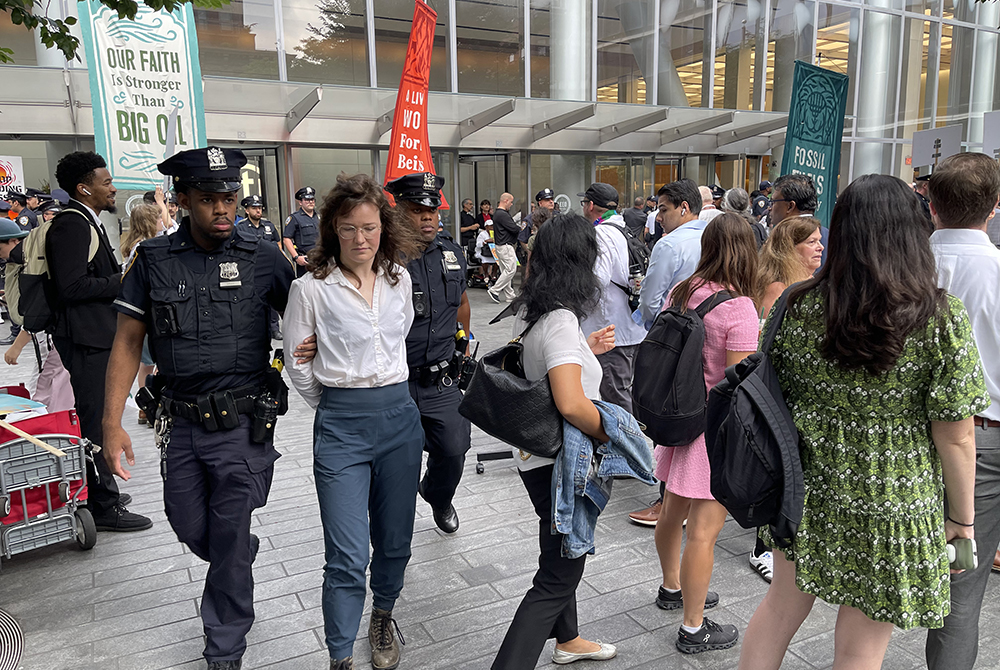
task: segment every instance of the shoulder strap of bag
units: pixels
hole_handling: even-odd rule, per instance
[[[702,320],[708,313],[717,306],[735,298],[728,291],[719,291],[710,296],[700,303],[695,311]]]
[[[770,321],[766,330],[760,346],[760,351],[766,354],[769,350],[773,342],[780,327],[787,310],[788,298],[791,286],[784,291],[775,304],[774,314]]]
[[[536,320],[529,323],[525,330],[521,332],[521,334],[514,338],[510,343],[519,343],[528,333],[538,321]]]
[[[74,208],[68,207],[58,213],[72,212],[82,216],[90,225],[91,238],[88,253],[88,262],[93,260],[101,244],[101,235],[98,227],[90,215]]]

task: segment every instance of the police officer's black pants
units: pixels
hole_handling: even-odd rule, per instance
[[[201,614],[207,639],[204,655],[208,662],[240,659],[246,648],[246,636],[254,620],[252,562],[250,534],[251,511],[265,505],[272,481],[273,463],[279,456],[271,444],[250,443],[250,417],[241,414],[239,428],[227,431],[208,432],[200,425],[176,418],[168,447],[164,498],[166,515],[178,538],[196,555],[209,563],[201,605]]]
[[[532,586],[521,601],[492,666],[492,670],[522,670],[535,667],[547,639],[554,637],[559,644],[578,638],[576,592],[584,572],[586,555],[573,559],[563,557],[561,551],[562,535],[553,535],[551,521],[552,511],[551,488],[553,465],[518,472],[539,518],[539,567],[533,579]]]
[[[471,446],[471,423],[457,412],[462,395],[457,386],[445,387],[432,386],[422,387],[413,381],[409,381],[409,391],[420,412],[421,422],[425,434],[424,449],[428,454],[427,467],[422,484],[423,497],[432,508],[445,510],[450,506],[463,472],[465,457]]]
[[[103,446],[103,416],[105,401],[105,377],[111,350],[78,345],[64,337],[53,337],[53,342],[62,361],[69,374],[75,398],[75,405],[80,422],[81,434],[95,444]],[[94,458],[94,463],[87,461],[88,507],[95,516],[100,516],[118,504],[120,494],[118,486],[102,453],[97,453]]]

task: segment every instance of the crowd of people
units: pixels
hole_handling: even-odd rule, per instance
[[[816,217],[817,191],[807,175],[787,174],[751,193],[679,179],[624,207],[614,186],[595,182],[580,194],[580,213],[555,211],[553,190],[542,189],[524,222],[512,215],[514,196],[461,204],[458,242],[440,228],[442,177],[418,172],[381,185],[369,175],[341,175],[316,209],[316,189],[303,186],[281,232],[264,217],[259,195],[236,202],[243,152],[211,147],[180,152],[158,165],[173,189],[155,189],[133,212],[117,257],[98,214],[115,211],[116,190],[103,157],[79,151],[61,159],[55,176],[66,196],[44,239],[51,272],[54,322],[49,334],[15,334],[6,361],[13,363],[29,338],[44,341],[75,395],[50,401],[75,406],[83,434],[105,449],[88,467],[89,507],[100,531],[144,531],[153,521],[130,511],[115,478],[128,480],[135,455],[122,416],[137,374],[145,387],[144,418],[156,427],[167,519],[180,541],[209,564],[201,606],[209,670],[238,670],[254,618],[252,566],[261,541],[251,532],[251,513],[266,504],[278,454],[272,439],[289,391],[270,352],[276,335],[292,343],[286,378],[315,413],[313,462],[324,544],[322,610],[331,670],[350,670],[368,588],[373,596],[367,641],[376,670],[405,666],[394,609],[403,590],[418,495],[431,506],[436,526],[447,536],[460,529],[453,501],[471,444],[471,424],[459,410],[472,326],[466,276],[471,260],[494,261],[487,296],[510,312],[526,380],[546,380],[572,457],[536,455],[529,445],[512,445],[517,472],[539,521],[538,569],[497,652],[493,669],[534,668],[547,639],[555,638],[554,663],[611,659],[617,648],[580,637],[575,593],[600,536],[593,529],[612,488],[601,466],[616,462],[619,474],[660,483],[660,499],[629,518],[652,528],[662,579],[650,602],[684,614],[674,644],[687,655],[731,648],[742,638],[740,669],[776,669],[817,597],[838,608],[834,668],[880,668],[893,628],[927,627],[926,659],[931,669],[973,668],[977,652],[979,612],[1000,539],[1000,290],[1000,253],[985,231],[1000,201],[1000,165],[985,155],[965,152],[942,161],[919,192],[894,177],[867,174],[844,188],[827,227]],[[707,396],[729,368],[753,353],[770,318],[778,325],[770,356],[799,437],[805,495],[801,521],[789,547],[779,548],[765,525],[748,551],[750,566],[772,584],[745,631],[704,614],[728,598],[711,590],[714,548],[728,510],[713,497],[705,434],[672,446],[638,443],[631,390],[640,342],[667,309],[700,314],[704,324],[703,379],[689,393]],[[19,265],[18,248],[38,219],[14,196],[15,216],[0,220],[0,256]],[[975,538],[982,560],[976,569],[950,570],[947,543]],[[586,479],[589,503],[576,505],[566,476]],[[38,391],[55,386],[48,363],[39,362]],[[780,298],[788,313],[771,314]]]

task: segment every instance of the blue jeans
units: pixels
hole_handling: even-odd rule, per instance
[[[403,585],[404,571],[410,557],[417,487],[424,439],[419,413],[405,383],[379,388],[325,388],[316,413],[314,428],[314,470],[325,543],[325,562],[322,598],[326,641],[331,658],[338,659],[353,655],[353,644],[357,635],[365,601],[365,571],[369,561],[369,538],[372,547],[370,583],[375,607],[391,611]]]

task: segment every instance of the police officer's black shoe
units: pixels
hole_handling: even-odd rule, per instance
[[[259,549],[260,541],[258,536],[252,533],[250,534],[251,554],[251,563],[255,562]]]
[[[459,527],[459,519],[456,511],[453,505],[449,505],[447,509],[441,510],[432,508],[433,517],[438,528],[444,532],[450,534],[456,532]]]
[[[128,511],[124,504],[120,503],[102,513],[96,514],[92,512],[97,531],[129,532],[146,530],[152,526],[151,519]]]
[[[392,612],[373,607],[370,623],[369,634],[369,640],[371,647],[371,662],[374,670],[394,670],[398,667],[400,655],[399,642],[405,643],[399,630],[398,625],[392,617]],[[399,634],[398,641],[394,633]]]
[[[0,346],[8,346],[13,344],[16,338],[16,335],[12,334],[0,341]]]
[[[223,661],[213,661],[208,664],[208,670],[241,670],[242,664],[240,659],[235,660]]]

